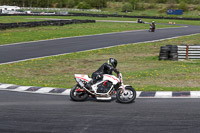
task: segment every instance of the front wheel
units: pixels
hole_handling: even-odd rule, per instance
[[[134,101],[136,97],[136,93],[135,89],[130,86],[127,86],[125,89],[125,91],[120,90],[123,88],[120,88],[117,92],[116,97],[118,102],[123,103],[130,103]]]
[[[76,85],[72,88],[70,92],[70,96],[73,101],[85,101],[88,97],[89,96],[87,92],[85,91],[80,91],[80,89],[78,88],[80,88],[78,84]]]

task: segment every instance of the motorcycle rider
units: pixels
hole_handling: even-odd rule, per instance
[[[144,21],[142,21],[142,19],[138,18],[137,23],[143,23],[144,25]]]
[[[86,87],[86,88],[90,90],[92,90],[91,84],[92,85],[96,83],[96,82],[102,79],[103,79],[103,74],[108,74],[112,75],[112,71],[114,71],[118,76],[119,72],[116,68],[117,66],[117,60],[113,58],[109,58],[108,62],[104,63],[99,69],[92,74],[92,80],[84,86]]]
[[[153,22],[150,24],[150,31],[153,32],[155,31],[156,26],[155,21],[151,21]]]

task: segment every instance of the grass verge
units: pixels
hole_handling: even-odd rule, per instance
[[[200,40],[200,34],[197,35],[182,37],[175,39],[168,40],[151,43],[147,43],[124,45],[115,47],[96,50],[83,52],[73,53],[64,55],[45,58],[35,59],[27,61],[11,64],[4,65],[0,65],[0,83],[8,83],[21,85],[36,86],[40,86],[44,87],[48,86],[52,87],[69,88],[76,84],[73,75],[76,73],[88,74],[90,75],[102,64],[107,61],[108,57],[113,57],[117,59],[119,63],[118,68],[123,74],[125,84],[129,84],[133,86],[138,91],[185,91],[200,90],[200,60],[174,61],[158,61],[158,57],[160,46],[171,44],[178,45],[183,43],[188,44],[199,44]]]
[[[134,18],[112,17],[94,17],[78,16],[0,16],[0,23],[9,23],[14,22],[12,23],[22,22],[39,21],[49,20],[54,19],[78,19],[83,20],[87,19],[91,20],[111,20],[128,21],[136,21],[137,19],[138,18]],[[141,19],[144,20],[146,22],[152,22],[153,20],[157,23],[168,23],[169,21],[176,22],[176,24],[180,24],[195,25],[200,25],[199,21],[184,20],[180,20],[164,19]]]

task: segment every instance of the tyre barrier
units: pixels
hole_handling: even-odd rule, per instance
[[[11,23],[0,23],[0,30],[4,30],[13,28],[24,27],[31,27],[46,26],[50,26],[48,25],[55,26],[61,26],[71,24],[89,23],[94,23],[97,21],[93,20],[52,20],[48,21],[43,21],[27,22]]]
[[[159,60],[170,60],[175,61],[179,60],[192,59],[200,59],[200,46],[199,44],[189,45],[183,44],[181,45],[171,45],[161,46],[160,49]]]
[[[174,45],[167,45],[165,46],[161,46],[160,49],[159,60],[170,60],[174,61],[178,60],[178,46]]]

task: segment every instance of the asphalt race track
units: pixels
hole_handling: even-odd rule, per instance
[[[5,63],[22,60],[33,58],[55,55],[74,52],[100,48],[107,47],[124,44],[135,43],[149,41],[157,40],[162,39],[174,37],[188,35],[198,33],[200,33],[200,26],[187,26],[189,27],[175,28],[157,29],[155,33],[151,33],[146,30],[135,31],[123,32],[108,34],[97,35],[80,37],[65,38],[61,39],[43,41],[35,42],[24,43],[13,45],[8,45],[0,46],[0,64]]]
[[[199,99],[136,99],[135,103],[129,104],[118,104],[114,98],[111,102],[100,102],[90,99],[84,102],[74,102],[70,100],[69,96],[61,96],[37,94],[23,93],[14,92],[0,91],[0,132],[3,133],[198,133],[200,129],[200,106]]]
[[[70,100],[69,96],[64,96],[40,94],[25,93],[5,91],[1,90],[0,93],[0,133],[181,133],[199,133],[200,129],[200,99],[196,98],[180,98],[164,99],[138,98],[134,103],[128,104],[118,104],[114,98],[111,102],[98,102],[94,99],[90,99],[84,102],[74,102]],[[200,33],[200,26],[187,26],[189,27],[175,28],[159,29],[154,33],[150,33],[146,30],[97,35],[80,37],[66,38],[54,40],[42,41],[17,44],[0,46],[0,64],[40,57],[74,52],[125,44],[156,40],[198,33]]]

